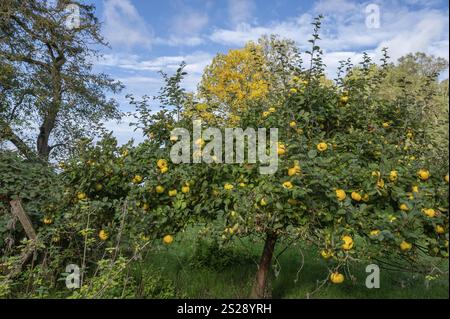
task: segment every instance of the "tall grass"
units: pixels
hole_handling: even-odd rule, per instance
[[[199,241],[196,228],[179,234],[174,244],[168,247],[161,247],[149,253],[141,263],[141,267],[150,267],[154,269],[159,269],[165,278],[173,282],[177,296],[185,298],[247,298],[249,295],[259,255],[262,249],[262,242],[254,242],[254,240],[235,240],[223,250],[219,250],[212,241],[203,239]],[[426,279],[424,275],[393,271],[381,269],[380,284],[380,289],[368,289],[365,285],[366,274],[364,264],[355,264],[349,269],[355,280],[347,278],[342,285],[332,285],[326,280],[328,272],[325,262],[313,247],[296,245],[289,247],[279,258],[275,259],[270,284],[272,292],[272,298],[383,298],[387,299],[409,298],[449,298],[448,288],[449,280],[448,275],[443,275],[431,281]],[[444,269],[448,271],[448,260],[443,265]],[[275,255],[282,250],[283,246],[279,245]]]

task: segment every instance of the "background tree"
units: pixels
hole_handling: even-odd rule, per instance
[[[406,99],[411,111],[422,117],[427,129],[419,134],[425,134],[431,146],[426,148],[434,156],[438,158],[442,157],[448,148],[448,83],[448,79],[441,82],[439,78],[443,71],[447,69],[449,65],[445,59],[418,52],[413,54],[412,53],[400,58],[396,65],[392,64],[387,68],[386,75],[379,88],[377,95],[382,98],[394,100]]]
[[[33,0],[29,1],[7,0],[0,3],[0,67],[8,72],[0,80],[0,90],[2,94],[0,112],[1,138],[12,143],[25,155],[30,154],[30,150],[25,149],[27,144],[32,149],[31,139],[35,139],[35,148],[40,156],[46,159],[56,147],[67,150],[73,140],[82,136],[91,136],[97,132],[103,120],[120,117],[116,102],[105,95],[107,91],[117,93],[122,87],[120,83],[115,82],[106,75],[93,73],[91,64],[99,55],[96,46],[106,44],[99,32],[100,27],[92,6],[76,3],[79,13],[80,24],[67,25],[72,13],[66,9],[72,1],[58,1],[57,7],[51,7],[44,1]],[[37,133],[32,132],[35,126],[39,127]]]
[[[360,65],[354,67],[350,64],[345,65],[350,68],[344,80],[347,86],[358,83],[371,90],[366,92],[353,92],[354,98],[364,99],[366,104],[371,102],[366,99],[369,93],[371,100],[376,100],[379,113],[389,112],[393,116],[397,116],[402,112],[409,112],[408,118],[413,114],[419,119],[424,126],[420,129],[409,128],[414,131],[414,136],[424,142],[423,152],[430,156],[444,160],[445,154],[448,149],[448,80],[439,81],[440,74],[448,68],[448,62],[444,59],[422,53],[409,54],[398,59],[397,63],[387,63],[387,53],[385,50],[385,64],[381,67],[369,63],[365,69]],[[409,123],[403,123],[406,127]],[[397,107],[392,107],[393,103]]]
[[[206,69],[199,87],[199,96],[205,103],[197,104],[196,109],[197,113],[208,122],[222,123],[229,122],[229,124],[234,125],[239,122],[239,115],[253,103],[257,103],[267,98],[269,90],[268,76],[265,67],[265,63],[262,48],[260,45],[250,42],[242,49],[231,50],[226,54],[218,54]]]

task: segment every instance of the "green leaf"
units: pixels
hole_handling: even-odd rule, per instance
[[[317,155],[317,151],[315,150],[311,150],[308,152],[308,156],[310,159],[314,159]]]

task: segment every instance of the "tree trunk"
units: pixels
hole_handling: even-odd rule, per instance
[[[258,267],[258,270],[256,274],[255,282],[254,282],[251,294],[251,298],[255,298],[260,299],[264,298],[266,296],[265,291],[266,289],[268,276],[273,255],[277,239],[276,235],[268,233],[267,235],[264,247]]]
[[[53,92],[52,102],[48,111],[47,114],[45,114],[43,123],[40,127],[40,131],[37,140],[37,150],[39,155],[46,160],[48,160],[50,154],[51,148],[49,144],[50,135],[55,127],[56,121],[57,116],[61,106],[62,96],[62,83],[60,71],[61,65],[57,65],[53,67],[51,75],[52,76]]]
[[[53,130],[53,125],[47,121],[47,118],[41,126],[37,140],[37,151],[39,155],[40,156],[46,160],[48,159],[50,152],[49,140],[51,131]]]

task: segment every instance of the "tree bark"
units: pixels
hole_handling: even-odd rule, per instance
[[[40,127],[39,134],[37,140],[37,151],[39,155],[43,158],[47,160],[49,156],[50,152],[49,142],[50,134],[53,129],[54,125],[46,118],[44,122]]]
[[[51,76],[52,76],[53,92],[52,102],[41,126],[37,140],[37,150],[39,155],[45,159],[48,160],[51,150],[49,143],[50,135],[55,127],[56,123],[56,119],[61,106],[62,96],[62,88],[61,71],[61,67],[65,60],[63,57],[59,57],[56,61]]]
[[[37,236],[30,219],[22,207],[21,202],[19,199],[15,199],[10,202],[12,214],[18,218],[27,235],[29,239],[35,240]]]
[[[277,239],[276,235],[269,233],[266,238],[265,244],[263,250],[256,275],[255,282],[254,282],[251,294],[251,298],[261,299],[266,297],[266,289],[268,276],[273,255]]]

